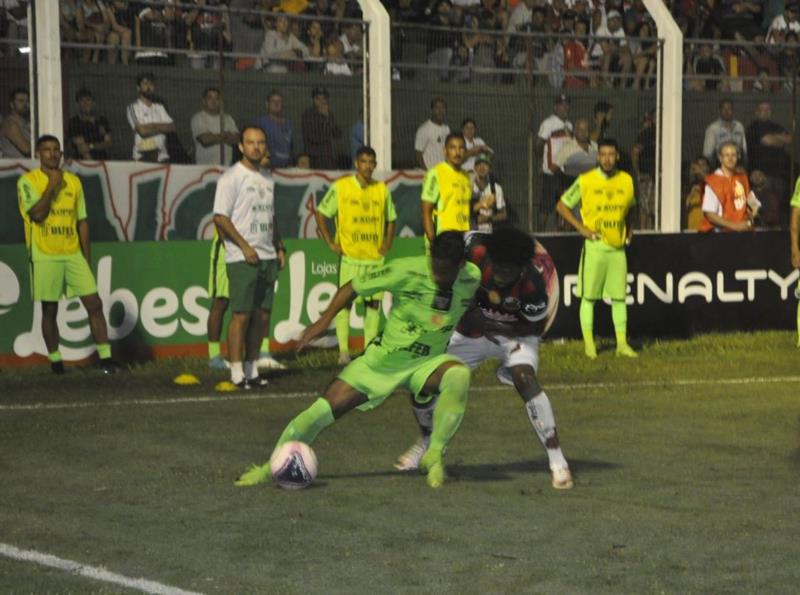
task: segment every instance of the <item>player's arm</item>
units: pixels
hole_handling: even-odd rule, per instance
[[[583,236],[587,239],[594,240],[598,239],[598,234],[584,225],[573,214],[571,210],[581,199],[580,178],[578,178],[562,196],[556,206],[557,213]]]
[[[236,229],[229,217],[215,212],[214,217],[214,222],[218,229],[222,231],[223,235],[235,243],[242,251],[245,257],[246,262],[250,264],[256,264],[260,261],[257,253]]]
[[[90,236],[88,219],[84,218],[77,222],[77,228],[81,250],[86,261],[91,264],[90,255]]]
[[[392,246],[395,233],[396,226],[395,221],[391,221],[387,224],[383,242],[379,250],[380,254],[384,256],[390,251]]]
[[[30,218],[36,223],[40,223],[46,219],[50,211],[52,202],[58,194],[63,184],[63,172],[59,169],[47,172],[48,178],[48,185],[38,201],[31,207],[27,211]],[[33,190],[29,186],[28,191]]]
[[[752,228],[752,223],[749,219],[741,222],[733,222],[721,216],[714,212],[708,211],[704,211],[704,214],[709,221],[714,225],[718,227],[729,229],[732,231],[746,231]]]
[[[629,246],[632,243],[634,230],[635,214],[638,209],[638,201],[633,207],[628,209],[626,216],[626,231],[625,244]]]
[[[320,202],[318,206],[314,211],[314,215],[320,234],[332,252],[338,255],[342,254],[341,246],[333,240],[328,224],[328,220],[334,216],[338,210],[338,195],[335,182],[327,191]]]
[[[435,228],[433,214],[439,195],[438,177],[435,170],[430,170],[426,175],[423,184],[421,199],[422,226],[424,234],[431,243],[435,236]]]
[[[308,345],[313,340],[328,329],[333,321],[336,314],[345,308],[349,308],[356,296],[356,291],[353,289],[352,282],[348,282],[337,291],[329,305],[317,321],[312,324],[305,329],[297,343],[296,350],[298,353]]]
[[[279,231],[277,223],[277,218],[273,215],[273,246],[276,252],[278,262],[279,270],[284,269],[286,258],[286,249]]]
[[[791,248],[791,256],[792,266],[795,268],[800,269],[800,207],[792,207],[791,211],[790,224]]]

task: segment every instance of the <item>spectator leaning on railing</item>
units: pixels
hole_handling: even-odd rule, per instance
[[[31,137],[30,100],[28,90],[23,88],[15,88],[9,95],[9,113],[5,115],[0,126],[0,156],[16,158],[31,158],[30,138]]]
[[[215,87],[207,87],[203,93],[203,109],[193,115],[190,126],[195,149],[195,164],[211,164],[229,166],[233,159],[233,147],[239,143],[239,132],[235,122],[231,115],[227,113],[222,114],[223,102],[221,91]],[[221,126],[221,118],[224,118],[224,127]],[[221,147],[223,156],[221,161]]]
[[[431,102],[431,116],[416,131],[414,146],[415,152],[415,163],[418,168],[423,170],[432,168],[444,159],[444,152],[445,140],[451,129],[445,122],[447,105],[444,99],[436,96]]]
[[[137,78],[138,99],[127,107],[127,119],[134,132],[133,161],[162,162],[169,162],[170,156],[167,147],[167,134],[176,132],[176,127],[172,119],[163,105],[156,101],[155,90],[155,80],[152,73],[142,73]]]
[[[713,173],[706,177],[702,208],[705,218],[701,225],[700,231],[745,231],[753,228],[753,221],[758,213],[760,203],[751,190],[747,174],[738,167],[738,146],[732,141],[725,141],[720,147],[718,153],[720,167]]]
[[[747,151],[746,133],[743,124],[734,118],[734,107],[731,99],[725,98],[719,102],[719,118],[713,122],[706,128],[703,149],[703,154],[711,163],[715,163],[722,144],[726,142],[731,142],[739,149],[739,155],[742,160],[746,159]]]
[[[257,69],[263,68],[272,73],[287,73],[289,65],[309,55],[308,49],[299,39],[289,32],[289,18],[284,14],[278,14],[275,20],[275,28],[266,32],[263,44],[255,65]]]
[[[76,93],[76,101],[78,105],[78,113],[69,120],[67,128],[69,141],[72,146],[72,154],[79,158],[89,160],[104,160],[109,158],[108,151],[113,144],[110,126],[106,117],[96,113],[96,103],[92,93],[83,87]]]
[[[334,115],[328,103],[328,90],[323,87],[315,87],[311,93],[312,105],[303,112],[301,120],[302,131],[305,148],[311,159],[312,168],[323,169],[334,169],[338,167],[335,141],[342,137],[342,131],[335,119]]]
[[[291,167],[294,151],[294,136],[292,124],[284,114],[284,100],[282,94],[275,89],[269,94],[265,103],[267,109],[267,113],[258,117],[255,121],[255,125],[264,131],[271,156],[271,166],[276,169]]]

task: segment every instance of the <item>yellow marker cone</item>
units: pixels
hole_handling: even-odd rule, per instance
[[[174,384],[182,386],[197,385],[201,383],[199,379],[195,376],[191,374],[181,374],[173,379]]]
[[[218,392],[234,392],[238,390],[238,387],[230,381],[221,381],[215,385],[215,390]]]

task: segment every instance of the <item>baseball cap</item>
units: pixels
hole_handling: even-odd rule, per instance
[[[564,94],[560,94],[562,95],[557,96],[554,102],[555,104],[564,103],[570,104],[570,99]]]
[[[621,15],[619,11],[615,10],[612,10],[607,13],[607,20],[609,20],[613,18],[621,18]]]
[[[475,165],[479,164],[480,163],[485,163],[490,166],[492,165],[492,161],[490,156],[486,153],[482,153],[475,158]]]
[[[323,95],[328,98],[329,94],[329,93],[326,87],[321,86],[317,86],[312,89],[311,95],[312,99],[319,95]]]
[[[800,12],[800,3],[796,2],[788,2],[786,5],[785,9],[788,11],[796,12]]]

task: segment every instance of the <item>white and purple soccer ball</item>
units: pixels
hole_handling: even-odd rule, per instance
[[[288,441],[275,450],[270,459],[270,466],[273,479],[279,486],[285,489],[296,490],[308,487],[317,476],[318,466],[317,458],[313,450],[308,444],[297,441]]]

